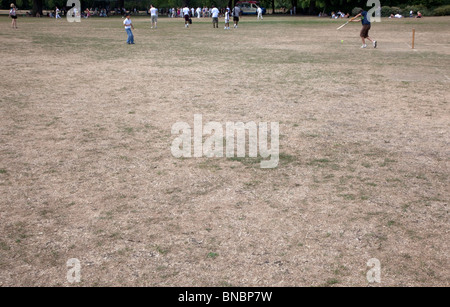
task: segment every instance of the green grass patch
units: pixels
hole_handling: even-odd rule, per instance
[[[210,252],[209,254],[208,252],[207,258],[215,259],[216,258],[220,255],[219,254],[214,252]]]

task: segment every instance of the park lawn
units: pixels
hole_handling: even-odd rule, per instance
[[[359,24],[354,23],[336,32],[342,21],[305,17],[266,17],[262,23],[245,16],[237,30],[224,31],[221,17],[219,29],[213,29],[209,20],[195,21],[187,30],[182,19],[159,18],[158,30],[151,29],[148,17],[133,18],[136,45],[127,46],[121,18],[91,19],[75,23],[53,19],[18,18],[19,30],[12,30],[6,17],[0,18],[0,35],[3,75],[0,87],[0,286],[66,285],[67,259],[78,258],[82,266],[82,285],[129,286],[366,286],[367,261],[373,257],[381,260],[382,286],[448,286],[449,117],[450,17],[391,20],[372,25],[371,35],[379,41],[379,48],[360,50]],[[193,125],[194,114],[201,114],[204,122],[278,122],[280,126],[280,163],[276,169],[260,169],[259,159],[217,158],[174,158],[170,152],[172,124],[183,121]],[[412,28],[416,29],[416,50],[411,50]]]

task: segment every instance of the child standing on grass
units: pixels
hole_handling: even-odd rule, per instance
[[[361,49],[367,48],[366,42],[365,40],[367,39],[373,43],[373,47],[377,49],[377,41],[370,38],[369,36],[369,32],[371,28],[371,24],[369,19],[368,12],[360,9],[360,13],[354,18],[353,22],[357,22],[361,21],[363,26],[361,32],[360,31],[360,36],[362,40],[362,44]],[[361,17],[360,19],[355,19],[358,18]]]
[[[228,30],[230,29],[230,11],[228,8],[225,12],[225,28],[223,29]]]
[[[9,15],[12,19],[11,27],[14,29],[17,29],[17,10],[14,4],[11,4],[10,6],[11,8],[9,14]]]
[[[132,32],[132,28],[134,31],[134,27],[130,18],[130,14],[126,14],[126,18],[123,23],[127,34],[128,35],[127,40],[127,44],[134,44],[134,37]]]

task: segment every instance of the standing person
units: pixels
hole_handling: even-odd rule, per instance
[[[194,18],[195,16],[195,10],[192,6],[191,11],[191,17]]]
[[[236,4],[234,8],[233,7],[232,15],[233,13],[234,28],[238,28],[238,24],[240,19],[239,20],[241,10],[240,9]]]
[[[189,11],[190,11],[188,7],[186,6],[182,11],[184,16],[185,22],[185,27],[188,28],[189,28],[189,19],[190,21]]]
[[[57,19],[61,19],[60,13],[60,9],[57,7],[56,6],[55,13],[55,18]]]
[[[127,40],[127,44],[134,44],[134,37],[132,32],[132,28],[134,31],[134,27],[130,18],[130,14],[127,13],[126,16],[126,18],[123,23],[127,34],[128,35]]]
[[[201,9],[199,6],[196,11],[197,15],[197,18],[200,19],[201,17]]]
[[[211,11],[211,13],[213,24],[213,28],[217,28],[219,27],[218,23],[219,25],[219,13],[220,13],[218,9],[214,6],[213,7]]]
[[[9,12],[9,16],[11,17],[12,21],[11,25],[12,29],[17,29],[17,10],[14,4],[11,4],[10,7],[11,8]]]
[[[151,5],[150,11],[151,19],[151,26],[152,30],[154,27],[156,30],[157,26],[158,14],[158,9]]]
[[[257,11],[257,16],[258,14],[257,19],[258,20],[263,20],[263,13],[262,15],[263,11],[262,8],[258,6]]]
[[[360,34],[360,36],[362,40],[362,44],[361,49],[367,48],[366,42],[365,40],[367,39],[372,42],[374,48],[377,48],[377,41],[369,37],[369,32],[371,28],[371,24],[368,16],[368,12],[361,9],[359,14],[355,16],[355,18],[352,22],[357,22],[361,21],[362,23],[362,28]],[[355,19],[358,18],[361,17],[360,19]]]
[[[228,7],[225,12],[225,26],[224,30],[229,30],[230,28],[230,11]]]

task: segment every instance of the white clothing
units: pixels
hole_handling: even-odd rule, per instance
[[[130,29],[131,27],[131,23],[132,25],[131,19],[126,18],[123,23],[125,27],[125,29]]]
[[[213,8],[211,12],[212,16],[212,18],[218,18],[219,16],[219,10],[217,8]]]

